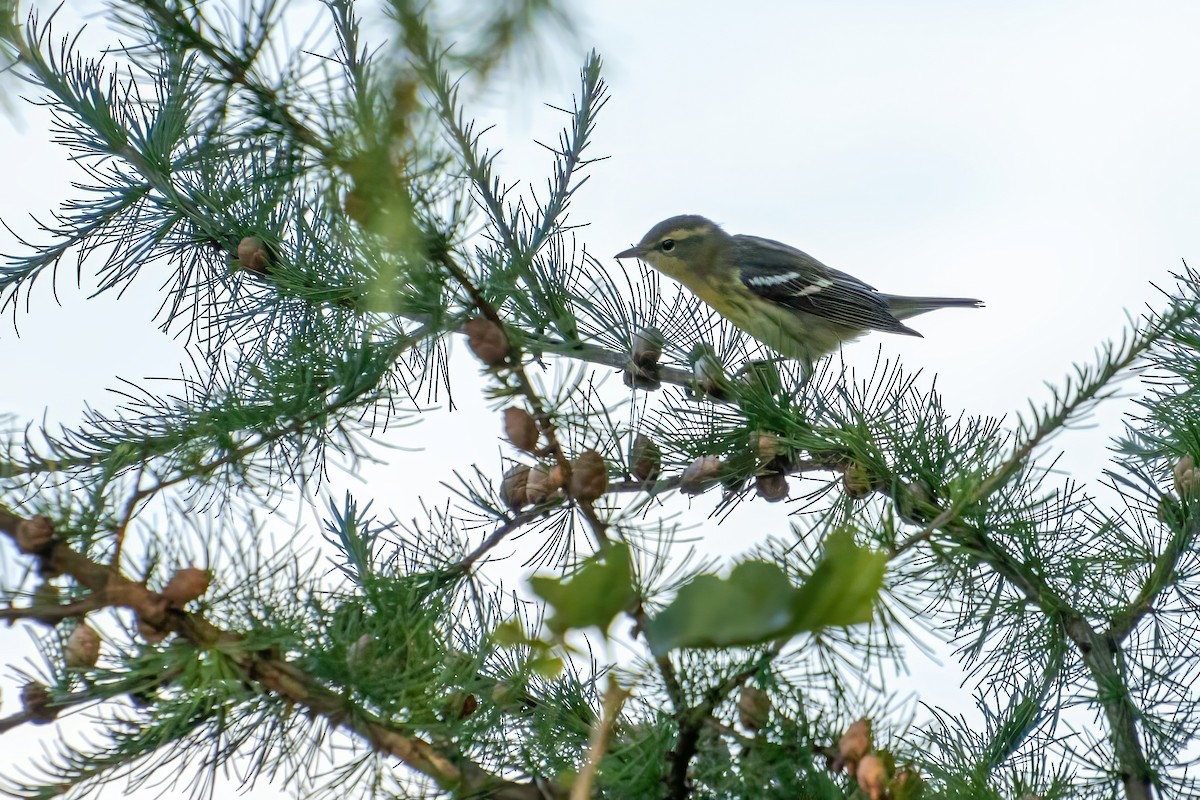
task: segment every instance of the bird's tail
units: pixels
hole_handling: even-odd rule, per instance
[[[983,302],[977,299],[944,297],[924,297],[885,295],[885,300],[890,311],[897,320],[904,320],[931,311],[943,308],[957,307],[966,308],[978,308],[983,306]]]

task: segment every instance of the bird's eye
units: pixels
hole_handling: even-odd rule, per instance
[[[660,246],[663,251],[668,252],[672,251],[675,247],[675,241],[672,239],[666,239],[662,241]]]

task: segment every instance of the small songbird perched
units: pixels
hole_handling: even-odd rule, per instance
[[[705,217],[683,214],[656,224],[637,245],[616,255],[616,259],[637,257],[684,285],[734,325],[784,356],[797,359],[808,365],[870,329],[914,336],[922,335],[903,324],[902,320],[945,307],[979,308],[983,302],[972,298],[918,297],[884,294],[851,275],[826,266],[800,250],[776,241],[747,235],[730,235]]]

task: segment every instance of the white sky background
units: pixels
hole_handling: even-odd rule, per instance
[[[572,205],[571,222],[589,224],[578,236],[605,264],[663,217],[700,212],[736,232],[784,240],[889,292],[973,296],[986,300],[985,311],[940,311],[915,322],[925,339],[876,335],[847,348],[850,363],[869,366],[878,349],[936,377],[948,411],[1002,415],[1049,396],[1043,382],[1059,383],[1074,362],[1090,360],[1094,346],[1121,333],[1125,312],[1158,300],[1150,281],[1166,284],[1181,260],[1198,256],[1200,73],[1194,65],[1200,5],[1191,2],[847,3],[609,2],[582,7],[579,42],[550,57],[545,75],[490,94],[477,116],[497,126],[485,141],[503,149],[500,176],[544,186],[550,157],[532,140],[553,141],[564,119],[541,104],[569,105],[585,51],[594,45],[602,53],[612,98],[599,119],[591,156],[608,155]],[[149,275],[125,298],[86,299],[65,269],[59,283],[62,307],[52,304],[48,283],[34,290],[34,312],[0,324],[0,409],[28,422],[75,423],[85,403],[110,409],[118,379],[177,375],[182,349],[152,324],[160,278]],[[493,467],[501,450],[500,421],[478,393],[473,361],[459,348],[458,412],[437,411],[393,440],[424,452],[392,454],[392,464],[369,472],[369,491],[401,513],[419,495],[437,501],[464,451]],[[0,157],[7,190],[0,197],[0,218],[28,234],[28,212],[43,214],[69,195],[69,181],[80,177],[47,138],[44,116],[25,108],[0,122]],[[786,532],[788,506],[750,502],[720,528],[709,522],[697,530],[708,552],[741,553],[749,534]],[[1080,479],[1095,480],[1104,467],[1106,438],[1119,432],[1116,410],[1098,414],[1099,427],[1055,440],[1068,451],[1060,465]],[[962,680],[956,669],[913,655],[911,686],[924,701],[972,714],[969,692],[948,691]],[[4,736],[0,772],[21,761],[22,732]],[[0,648],[27,648],[21,628],[0,632]],[[719,501],[716,491],[693,500],[697,522]],[[3,681],[5,715],[18,707],[13,683]],[[363,484],[337,476],[332,495]],[[14,252],[10,237],[0,231],[0,252]]]

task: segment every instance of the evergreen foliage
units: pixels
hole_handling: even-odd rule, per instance
[[[946,408],[931,385],[883,358],[864,376],[829,361],[806,377],[647,272],[621,273],[593,258],[567,212],[595,162],[607,92],[599,54],[587,55],[542,187],[525,189],[499,171],[469,97],[507,60],[538,51],[539,37],[573,28],[553,0],[496,2],[466,31],[442,5],[390,0],[388,35],[368,40],[353,0],[210,2],[139,0],[109,7],[113,47],[93,56],[41,5],[20,20],[9,3],[2,40],[29,97],[50,110],[54,135],[83,173],[71,196],[0,267],[0,306],[19,321],[27,299],[70,266],[118,294],[136,279],[161,281],[160,326],[186,340],[192,363],[170,386],[122,382],[123,406],[57,431],[32,427],[8,432],[0,460],[0,531],[6,535],[2,618],[38,627],[44,665],[9,665],[26,687],[22,711],[0,721],[4,735],[87,708],[86,737],[62,736],[36,763],[6,764],[0,786],[15,797],[81,796],[117,780],[175,790],[204,795],[225,770],[302,796],[928,798],[1192,797],[1200,791],[1192,759],[1200,716],[1195,639],[1200,370],[1197,275],[1185,268],[1160,302],[1061,383],[1050,400],[1007,422]],[[321,536],[339,567],[325,574],[300,535],[286,541],[269,517],[287,493],[319,494],[332,471],[387,457],[421,464],[422,454],[386,452],[372,437],[422,419],[428,400],[449,395],[449,339],[468,339],[495,409],[521,408],[505,418],[514,447],[502,464],[486,450],[461,454],[448,506],[396,491],[386,512],[350,494],[328,500]],[[976,683],[984,730],[930,702],[919,723],[881,677],[903,654],[912,629],[946,635]],[[1115,445],[1102,504],[1089,488],[1052,472],[1051,438],[1115,395],[1116,382],[1136,372],[1144,393]],[[732,563],[695,556],[676,517],[684,494],[712,511],[711,526],[735,525],[746,503],[777,499],[802,476],[821,487],[787,508],[798,515]],[[497,546],[526,534],[534,594],[513,593],[489,562]],[[284,30],[311,16],[315,35],[286,48]],[[84,648],[84,620],[102,634],[99,661]],[[866,774],[876,761],[885,776],[874,791]],[[1097,720],[1077,730],[1073,708]]]

